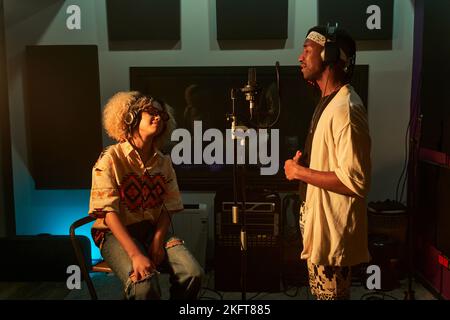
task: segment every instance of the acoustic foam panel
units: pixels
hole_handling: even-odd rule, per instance
[[[88,45],[76,45],[72,46],[27,46],[26,51],[26,83],[25,112],[27,120],[27,129],[28,153],[31,172],[37,189],[71,189],[90,188],[91,182],[91,170],[102,149],[102,129],[100,106],[98,58],[97,47]]]
[[[327,23],[333,24],[338,22],[339,26],[349,32],[355,40],[391,40],[393,27],[393,0],[342,0],[338,1],[332,0],[318,0],[318,20],[320,25],[327,25]],[[380,29],[367,29],[367,20],[373,15],[373,11],[367,10],[371,5],[376,5],[380,10],[379,15],[381,23]]]
[[[254,40],[277,39],[287,39],[288,9],[288,0],[216,0],[216,6],[217,40]]]
[[[109,40],[118,42],[125,41],[143,41],[166,40],[180,40],[180,0],[107,0],[107,19]]]

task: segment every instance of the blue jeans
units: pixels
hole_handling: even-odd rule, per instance
[[[201,282],[203,275],[203,270],[196,260],[183,244],[178,244],[165,250],[166,254],[165,258],[157,270],[161,272],[166,272],[170,274],[170,298],[176,300],[188,299],[189,300],[197,299],[201,286]],[[101,251],[103,257],[115,274],[120,280],[124,287],[125,298],[131,300],[159,300],[161,296],[161,292],[157,273],[152,274],[151,276],[136,282],[131,281],[129,274],[133,271],[131,259],[111,232],[107,232],[105,237]],[[147,248],[139,241],[135,237],[133,239],[144,255],[148,257]],[[169,242],[175,238],[172,238],[167,241]]]

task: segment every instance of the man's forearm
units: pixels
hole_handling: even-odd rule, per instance
[[[349,196],[357,196],[354,192],[347,187],[340,181],[335,172],[323,172],[300,166],[296,172],[296,179],[304,181],[304,182],[329,191]]]

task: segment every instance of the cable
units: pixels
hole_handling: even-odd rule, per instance
[[[389,300],[399,300],[399,299],[391,295],[387,294],[383,292],[368,292],[370,293],[366,293],[361,296],[360,300],[386,300],[385,297],[389,298]],[[378,295],[379,297],[379,298],[377,297]]]
[[[206,286],[204,286],[201,288],[202,290],[200,294],[199,295],[199,299],[216,300],[217,300],[212,297],[204,297],[205,291],[210,291],[218,295],[219,299],[218,300],[223,300],[223,295],[218,291],[214,289],[209,288],[209,284],[211,277],[211,275],[209,275],[206,282]]]
[[[406,172],[402,187],[400,197],[399,202],[402,202],[403,200],[404,189],[405,189],[407,179],[408,179],[409,174],[407,173]]]
[[[202,289],[203,291],[200,296],[199,298],[200,300],[204,299],[209,300],[223,300],[223,295],[218,291],[217,290],[206,287],[203,287]],[[205,291],[209,291],[213,293],[218,295],[219,299],[216,299],[213,297],[204,296],[205,292]]]
[[[409,154],[408,149],[409,151],[408,137],[411,127],[412,122],[412,118],[410,118],[407,128],[405,136],[405,151],[404,162],[401,174],[397,183],[395,198],[396,202],[402,202],[403,198],[403,193],[408,174],[407,170],[409,158]],[[401,194],[399,199],[399,188],[404,175],[404,179],[402,185],[402,189]]]
[[[172,222],[172,218],[171,215],[166,207],[164,201],[162,204],[161,211],[158,216],[158,220],[157,218],[155,225],[157,225],[161,216],[163,209],[163,207],[168,216],[170,223],[172,235],[175,235],[174,231],[174,227]]]
[[[249,300],[253,300],[254,299],[261,294],[263,293],[261,292],[259,292],[257,293],[251,297],[247,299]]]
[[[408,175],[407,169],[410,160],[409,155],[409,151],[408,134],[412,131],[415,135],[417,123],[412,121],[415,119],[415,115],[413,113],[410,117],[407,128],[405,138],[405,159],[404,164],[401,175],[398,182],[396,190],[396,201],[400,203],[403,199],[403,195],[404,189]],[[412,106],[412,110],[416,110],[420,104],[419,98],[418,100],[420,94],[420,90],[415,90],[413,100],[414,105]],[[399,199],[398,195],[398,191],[401,179],[405,173],[404,181],[403,180],[402,189],[401,194]],[[417,88],[421,88],[422,84],[422,78],[418,76],[418,84]],[[419,70],[419,75],[423,71]],[[406,175],[405,172],[406,170]]]
[[[289,294],[288,291],[289,289],[294,288],[294,287],[287,287],[283,292],[283,294],[289,297],[295,297],[297,296],[299,291],[299,287],[297,286],[295,286],[295,291],[295,293],[293,294]]]
[[[310,299],[311,297],[310,289],[306,286],[305,285],[306,290],[306,294],[307,300],[312,300]]]

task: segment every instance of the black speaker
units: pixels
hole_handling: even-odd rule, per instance
[[[449,198],[448,193],[450,186],[450,168],[439,168],[439,176],[437,182],[437,192],[436,196],[437,208],[436,235],[436,248],[449,258],[450,256],[450,238],[449,234],[450,222],[450,216],[449,212],[450,204],[450,196]]]
[[[308,273],[306,260],[300,259],[300,255],[303,249],[303,241],[300,230],[299,221],[300,200],[297,193],[292,193],[284,196],[282,203],[282,219],[283,223],[281,227],[282,241],[282,271],[281,280],[284,290],[291,286],[299,287],[308,285]]]
[[[246,278],[246,292],[280,292],[281,258],[280,219],[280,199],[278,194],[261,192],[248,192],[245,206],[245,214],[247,237]],[[242,260],[240,235],[241,229],[240,224],[232,224],[232,208],[234,204],[232,194],[219,192],[215,196],[215,289],[223,291],[241,291],[241,264]],[[239,220],[244,217],[242,210],[239,215]],[[238,204],[242,209],[242,201]]]
[[[375,265],[380,268],[381,276],[381,290],[386,291],[394,290],[400,286],[399,280],[401,276],[400,271],[401,268],[400,263],[400,250],[399,243],[391,237],[387,235],[379,234],[381,235],[369,235],[369,250],[371,257],[370,265]]]
[[[450,186],[450,169],[446,167],[423,161],[418,164],[418,182],[419,193],[418,204],[418,209],[414,216],[412,221],[415,234],[415,237],[421,237],[446,256],[450,256],[450,239],[448,232],[450,225],[450,214],[449,216],[450,198],[448,195],[448,189]]]
[[[71,265],[79,265],[77,261],[71,241],[69,236],[61,235],[39,235],[35,236],[20,236],[4,238],[0,238],[0,251],[2,254],[2,261],[0,264],[0,281],[64,281],[68,278],[67,267]],[[91,247],[90,240],[85,236],[77,236],[80,244],[87,264],[90,270],[91,256]]]

